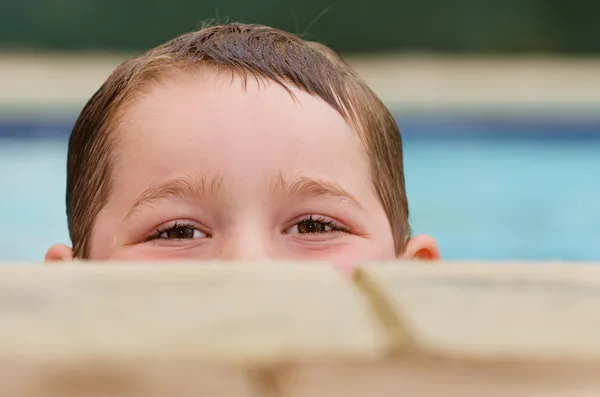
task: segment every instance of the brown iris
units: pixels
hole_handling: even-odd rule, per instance
[[[327,224],[320,222],[312,220],[306,220],[297,223],[298,233],[303,234],[314,234],[323,233],[327,231]]]
[[[191,227],[187,226],[176,226],[164,232],[165,237],[163,238],[179,240],[184,239],[190,239],[194,238],[194,233],[195,229]]]

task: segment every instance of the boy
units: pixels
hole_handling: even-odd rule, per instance
[[[410,237],[403,170],[401,137],[392,115],[367,86],[334,52],[319,44],[306,42],[291,34],[265,26],[232,24],[208,27],[183,35],[119,66],[84,107],[74,127],[69,141],[67,175],[67,217],[73,248],[58,244],[49,249],[45,259],[144,260],[187,259],[247,260],[278,259],[326,260],[342,266],[399,258],[438,259],[440,253],[434,240],[426,236]]]

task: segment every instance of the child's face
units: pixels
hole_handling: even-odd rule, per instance
[[[276,83],[260,84],[250,77],[244,89],[241,79],[203,70],[190,73],[179,73],[168,77],[135,100],[125,113],[117,131],[112,190],[106,205],[97,217],[91,238],[90,259],[156,260],[169,259],[194,259],[256,260],[281,258],[331,261],[343,265],[373,260],[395,259],[394,239],[387,217],[373,190],[367,156],[359,137],[336,111],[320,99],[291,87],[297,100]]]

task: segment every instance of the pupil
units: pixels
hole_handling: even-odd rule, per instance
[[[193,238],[194,231],[192,228],[188,227],[178,227],[171,229],[168,233],[168,238],[173,239],[188,239]]]
[[[323,233],[326,226],[322,223],[313,221],[303,221],[298,224],[298,229],[299,233],[313,234],[316,233]]]

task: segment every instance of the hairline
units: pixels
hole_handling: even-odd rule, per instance
[[[319,52],[334,67],[340,67],[342,72],[351,74],[351,88],[345,85],[328,84],[327,88],[334,99],[333,104],[327,100],[317,91],[312,92],[293,82],[290,78],[280,74],[273,74],[274,78],[258,70],[236,65],[223,65],[211,59],[194,59],[188,56],[175,57],[170,54],[161,54],[158,47],[145,54],[132,58],[120,66],[133,68],[120,75],[116,71],[110,76],[126,80],[118,93],[118,99],[107,107],[107,117],[100,125],[103,131],[106,146],[109,152],[105,157],[108,178],[106,191],[99,195],[103,200],[89,225],[89,229],[79,237],[83,241],[82,256],[87,257],[91,243],[91,235],[99,213],[104,208],[112,190],[114,165],[116,158],[114,149],[119,143],[116,133],[120,128],[125,113],[148,86],[162,82],[169,73],[178,72],[184,73],[203,68],[216,70],[219,75],[224,71],[230,71],[233,78],[238,77],[242,79],[244,87],[250,77],[258,81],[273,82],[281,86],[296,100],[292,87],[322,100],[336,110],[361,140],[370,169],[371,185],[386,213],[393,231],[396,227],[391,224],[394,220],[386,207],[384,195],[395,195],[395,193],[379,191],[385,184],[377,180],[385,177],[379,177],[374,163],[378,163],[376,151],[369,142],[367,119],[364,112],[359,106],[364,102],[379,101],[377,97],[363,81],[347,65],[338,65],[337,53],[324,53],[309,42],[304,42],[313,51]],[[355,97],[349,96],[343,90],[358,89],[362,91],[361,95],[365,95],[363,102],[357,101]],[[402,233],[401,239],[406,240],[410,235],[410,231],[401,226],[399,233]],[[401,195],[406,198],[405,186],[401,186]],[[345,93],[347,95],[345,104],[343,98]],[[391,212],[395,212],[399,209],[391,208]],[[132,73],[128,79],[127,72]],[[408,218],[408,212],[403,217]],[[403,220],[408,225],[408,219]],[[344,63],[339,58],[339,63]]]

